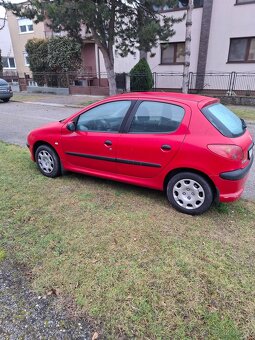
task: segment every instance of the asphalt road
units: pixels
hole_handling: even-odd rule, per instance
[[[33,104],[27,104],[18,102],[14,102],[4,103],[0,102],[0,140],[24,146],[26,145],[26,139],[29,132],[35,128],[51,122],[65,118],[69,116],[79,110],[79,109],[56,106]]]
[[[8,103],[0,103],[0,140],[10,143],[19,144],[17,145],[26,146],[26,137],[30,130],[50,122],[62,119],[80,110],[75,108],[56,106],[37,104],[29,104],[17,102],[10,102]],[[251,200],[255,201],[255,162],[254,162],[242,197]],[[255,141],[255,124],[248,124],[248,127]]]

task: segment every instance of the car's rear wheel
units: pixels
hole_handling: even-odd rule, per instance
[[[195,173],[189,172],[182,172],[173,176],[169,181],[167,187],[167,197],[172,206],[179,211],[187,214],[194,215],[202,214],[209,209],[213,201],[213,192],[211,187],[207,180],[203,177]]]
[[[11,99],[9,98],[8,98],[1,99],[5,102],[7,102]]]
[[[40,145],[36,150],[35,155],[35,159],[38,167],[42,174],[48,177],[54,178],[55,177],[59,176],[61,173],[61,166],[59,158],[56,152],[52,148],[47,145]]]

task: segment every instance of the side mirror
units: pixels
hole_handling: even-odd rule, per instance
[[[68,130],[72,132],[75,131],[76,127],[74,122],[69,122],[66,127]]]

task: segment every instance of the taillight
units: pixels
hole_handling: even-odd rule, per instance
[[[218,155],[232,160],[238,161],[242,161],[244,157],[244,154],[242,148],[236,145],[220,144],[209,144],[211,145],[207,145],[208,149]]]

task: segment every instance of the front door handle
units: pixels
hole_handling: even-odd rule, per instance
[[[105,145],[110,146],[112,145],[112,142],[110,140],[106,140],[104,143]]]
[[[167,151],[171,150],[171,146],[167,144],[165,144],[161,146],[161,149],[165,151]]]

